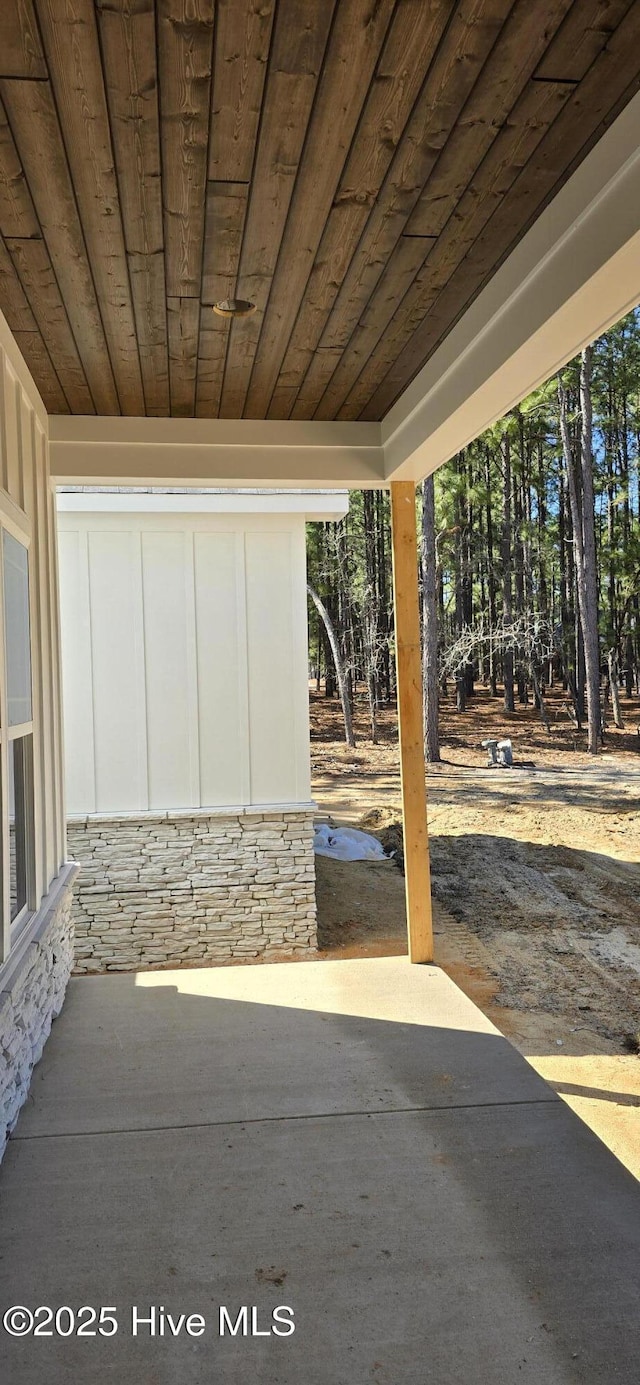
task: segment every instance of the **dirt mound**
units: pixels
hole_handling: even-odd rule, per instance
[[[378,838],[388,856],[392,856],[398,868],[404,873],[404,848],[402,823],[398,818],[397,812],[382,807],[371,810],[361,818],[358,825],[362,830],[370,833]]]

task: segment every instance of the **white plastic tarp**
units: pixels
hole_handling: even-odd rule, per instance
[[[383,860],[387,859],[380,841],[365,832],[350,828],[335,828],[325,824],[320,824],[315,827],[314,836],[314,853],[343,861],[366,860]]]

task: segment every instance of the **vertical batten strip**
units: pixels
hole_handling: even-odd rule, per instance
[[[41,667],[43,691],[43,731],[46,750],[44,762],[44,779],[42,789],[44,816],[45,867],[45,880],[52,880],[57,868],[56,854],[57,825],[55,777],[56,773],[55,728],[52,664],[52,635],[49,612],[50,606],[49,547],[46,460],[46,442],[43,438],[36,464],[36,541],[38,548],[38,573],[41,621],[40,632]]]
[[[41,615],[39,599],[38,548],[35,536],[30,546],[29,563],[29,613],[31,633],[31,648],[33,715],[33,785],[34,789],[33,816],[34,837],[33,850],[35,869],[34,887],[37,901],[44,895],[46,884],[44,850],[44,808],[43,795],[45,742],[44,731],[44,714],[39,643],[35,633],[40,629]],[[25,512],[30,516],[34,516],[34,505],[38,451],[37,442],[40,429],[32,409],[30,423],[30,444],[27,457],[24,443],[25,429],[23,425],[23,476],[22,480]]]
[[[196,606],[195,548],[193,527],[185,531],[184,544],[186,623],[186,668],[188,711],[189,767],[189,780],[192,807],[201,807],[200,740],[200,710],[198,679],[198,638]]]
[[[150,777],[149,754],[148,715],[146,691],[145,634],[144,588],[142,532],[131,533],[131,541],[134,547],[135,558],[134,562],[136,585],[132,593],[132,608],[134,632],[135,664],[132,673],[135,710],[134,719],[140,730],[140,740],[137,769],[139,788],[139,800],[145,809],[150,808]]]
[[[25,478],[25,448],[29,459],[28,466],[32,465],[35,443],[35,436],[34,431],[35,417],[32,405],[20,384],[18,397],[19,405],[19,421],[21,444],[21,456],[22,460],[21,469],[19,503],[25,512],[29,512],[26,501]]]
[[[398,711],[403,817],[405,878],[409,957],[415,964],[433,961],[433,937],[426,793],[426,770],[424,754],[422,680],[418,583],[418,567],[415,486],[413,482],[393,482],[391,486],[391,510]]]
[[[45,458],[48,504],[50,609],[51,613],[52,648],[52,674],[54,698],[54,724],[55,790],[57,833],[57,852],[56,869],[62,865],[66,857],[66,835],[62,687],[59,600],[59,584],[56,503],[49,472],[48,456],[45,452]]]
[[[44,577],[46,592],[46,605],[43,611],[44,622],[46,626],[49,667],[49,679],[50,793],[50,823],[49,878],[53,878],[58,871],[60,863],[58,847],[62,825],[60,819],[62,808],[62,773],[60,720],[61,708],[56,676],[57,651],[54,620],[56,615],[57,595],[52,586],[52,565],[51,496],[47,452],[44,446],[42,457],[42,489],[43,495],[42,520],[45,531],[45,552]]]
[[[236,552],[236,581],[238,648],[238,695],[239,721],[242,728],[240,773],[241,783],[241,804],[251,804],[253,800],[251,729],[249,688],[250,673],[248,640],[247,591],[247,565],[246,532],[239,529],[235,534]]]
[[[48,753],[49,741],[46,721],[47,705],[44,687],[43,654],[43,628],[45,616],[42,604],[42,571],[40,535],[38,524],[38,497],[37,493],[40,452],[39,442],[44,435],[40,426],[34,417],[34,448],[30,472],[24,477],[25,511],[33,519],[33,534],[29,558],[29,575],[34,741],[34,804],[36,887],[39,896],[45,892],[48,884],[47,819]]]
[[[93,791],[92,811],[97,812],[98,796],[96,747],[96,704],[94,692],[94,663],[93,620],[91,586],[91,573],[89,539],[89,534],[86,528],[79,527],[79,562],[82,555],[84,589],[86,594],[87,632],[89,675],[89,689],[91,701],[91,760]]]
[[[296,799],[302,803],[311,798],[310,770],[310,740],[308,702],[309,645],[308,638],[306,531],[305,520],[301,518],[296,520],[291,533],[291,578],[293,675],[296,681],[296,687],[294,699]],[[298,679],[301,686],[298,694]],[[306,716],[302,713],[306,707]]]
[[[19,426],[19,394],[21,387],[16,375],[5,357],[4,382],[5,472],[5,487],[15,503],[22,507],[20,472],[21,468]]]
[[[0,406],[0,485],[7,490],[7,445],[5,409]],[[7,367],[6,353],[0,346],[0,401],[4,400],[5,383]]]

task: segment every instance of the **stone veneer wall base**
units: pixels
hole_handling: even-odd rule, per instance
[[[77,868],[70,864],[63,867],[36,915],[29,922],[0,973],[0,1159],[28,1094],[33,1069],[40,1058],[53,1021],[60,1014],[73,962],[72,890]]]
[[[170,965],[229,962],[235,959],[256,959],[311,952],[317,947],[312,807],[257,812],[246,810],[177,812],[158,814],[96,816],[68,821],[69,851],[82,868],[73,906],[76,943],[75,971],[79,973],[161,968]]]

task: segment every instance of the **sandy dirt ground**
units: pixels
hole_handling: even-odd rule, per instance
[[[551,699],[552,730],[548,736],[531,707],[506,718],[500,704],[480,691],[469,712],[459,717],[451,706],[443,713],[442,764],[430,768],[427,779],[437,960],[608,1145],[640,1178],[640,767],[640,704],[624,702],[625,733],[611,731],[597,761],[588,757],[567,716],[563,698]],[[314,795],[322,813],[336,823],[364,826],[378,835],[395,857],[384,863],[340,863],[317,857],[319,941],[323,956],[375,955],[405,950],[404,881],[398,865],[402,855],[399,773],[394,713],[382,712],[380,745],[370,744],[364,705],[356,718],[362,739],[354,751],[342,744],[339,708],[322,697],[311,696]],[[513,770],[488,770],[480,742],[489,735],[511,737],[515,762]]]

